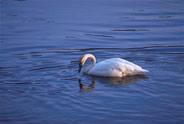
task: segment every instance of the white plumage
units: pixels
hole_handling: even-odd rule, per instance
[[[91,64],[82,70],[85,74],[97,76],[110,77],[121,77],[129,75],[133,75],[144,74],[150,71],[143,69],[139,66],[126,60],[119,58],[115,58],[107,59],[98,63],[96,63],[96,61],[95,57],[91,54],[85,54],[79,61],[79,72],[87,59],[90,58],[92,59],[92,64]]]

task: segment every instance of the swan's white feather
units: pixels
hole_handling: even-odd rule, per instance
[[[139,66],[132,63],[126,60],[119,58],[110,58],[112,59],[108,59],[100,62],[96,64],[87,72],[84,71],[84,73],[91,75],[99,76],[110,77],[122,77],[128,75],[132,75],[143,74],[148,72],[148,70],[143,69]]]

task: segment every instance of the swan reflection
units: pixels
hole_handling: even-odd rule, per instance
[[[104,77],[90,76],[87,75],[87,78],[93,81],[92,82],[87,88],[86,88],[84,84],[85,83],[82,83],[81,79],[78,80],[79,86],[80,89],[87,92],[92,92],[91,89],[95,88],[95,83],[96,81],[100,83],[105,84],[105,86],[118,87],[126,86],[131,83],[140,81],[142,79],[148,79],[148,77],[144,75],[128,76],[127,76],[120,78],[108,78]]]
[[[91,92],[91,89],[95,88],[95,81],[93,79],[92,82],[88,87],[89,88],[85,88],[83,83],[82,83],[80,79],[78,81],[80,89],[87,92]]]

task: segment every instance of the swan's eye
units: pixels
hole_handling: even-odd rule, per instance
[[[78,72],[80,73],[80,72],[82,68],[82,62],[79,63],[79,68]]]
[[[83,65],[81,61],[79,64],[79,67],[83,67],[81,66]]]

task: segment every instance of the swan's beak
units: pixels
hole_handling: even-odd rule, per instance
[[[79,68],[78,73],[80,73],[82,68],[82,63],[79,63]]]

